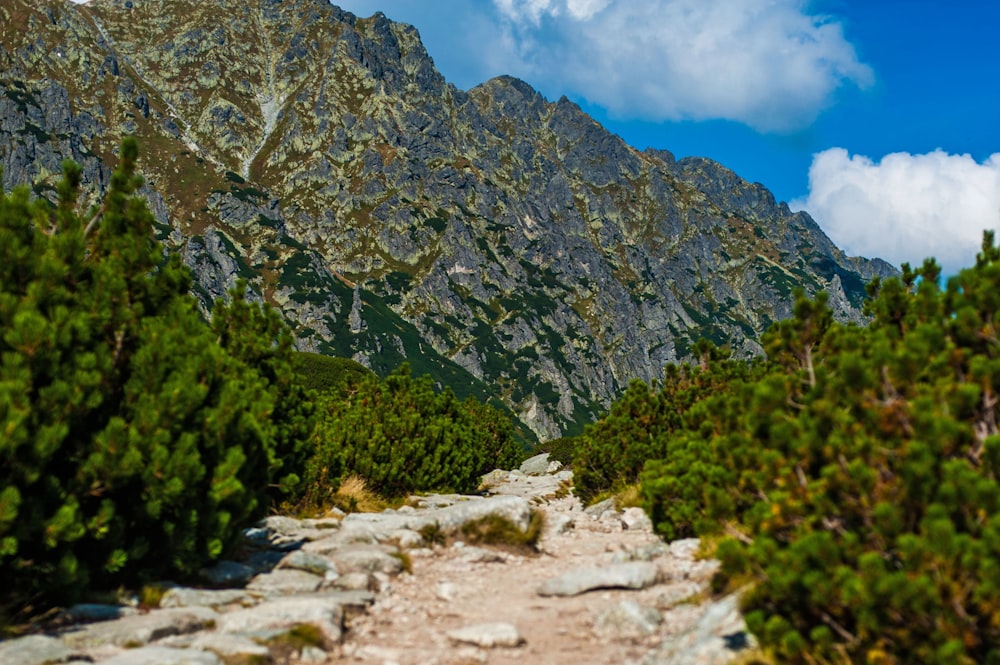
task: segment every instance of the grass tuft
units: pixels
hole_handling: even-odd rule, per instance
[[[489,515],[479,519],[468,522],[461,527],[461,532],[466,541],[472,544],[479,544],[497,547],[520,554],[531,553],[537,553],[537,545],[542,533],[544,525],[544,517],[541,512],[533,510],[528,527],[523,531],[510,520],[499,515]]]

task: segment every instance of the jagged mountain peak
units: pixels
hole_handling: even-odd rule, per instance
[[[378,14],[361,19],[322,0],[95,1],[87,5],[1,0],[0,150],[5,186],[24,181],[46,196],[65,156],[83,163],[87,184],[102,188],[122,135],[139,136],[149,199],[165,240],[185,257],[197,276],[195,291],[207,304],[241,276],[249,280],[256,293],[279,308],[296,331],[301,348],[354,357],[383,372],[405,359],[459,390],[502,399],[541,437],[572,431],[604,409],[631,378],[656,379],[665,363],[686,359],[693,340],[706,336],[745,355],[761,351],[756,339],[771,321],[790,314],[792,289],[831,289],[839,318],[858,320],[865,280],[892,271],[886,264],[844,257],[808,216],[778,204],[768,190],[705,158],[676,158],[666,150],[636,151],[566,98],[551,103],[525,82],[504,75],[463,92],[438,73],[414,29]]]

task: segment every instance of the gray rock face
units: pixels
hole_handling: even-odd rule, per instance
[[[540,596],[571,596],[599,589],[617,588],[634,589],[642,589],[657,583],[659,576],[657,566],[649,562],[629,562],[627,563],[614,564],[600,568],[591,568],[572,570],[558,577],[547,580],[536,590]]]
[[[0,158],[5,188],[21,182],[50,197],[63,157],[82,163],[85,187],[101,190],[108,186],[107,159],[126,133],[140,137],[147,197],[166,242],[192,267],[204,305],[244,276],[257,296],[266,296],[295,328],[302,348],[358,359],[383,372],[419,354],[444,377],[457,364],[503,399],[536,434],[549,439],[603,411],[633,378],[658,379],[665,363],[689,359],[692,341],[704,337],[729,344],[739,356],[760,353],[759,335],[772,321],[790,315],[793,287],[831,290],[838,319],[859,320],[864,281],[894,272],[886,263],[844,256],[805,213],[793,213],[766,190],[709,160],[633,149],[566,99],[551,103],[522,81],[501,76],[466,92],[455,89],[436,71],[415,30],[380,16],[362,20],[321,0],[268,2],[257,12],[239,0],[218,0],[211,11],[195,0],[174,0],[155,12],[135,11],[118,1],[78,5],[53,0],[19,1],[0,10],[0,23],[23,26],[0,37]]]

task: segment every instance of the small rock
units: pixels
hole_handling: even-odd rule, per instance
[[[661,613],[654,608],[644,607],[633,601],[626,600],[599,614],[596,618],[594,624],[594,631],[597,636],[604,639],[634,641],[654,634],[663,620]]]
[[[665,586],[661,592],[656,596],[656,606],[662,609],[668,609],[690,599],[695,598],[709,590],[708,585],[704,585],[691,581],[685,581]]]
[[[328,655],[324,650],[314,646],[306,646],[301,651],[299,655],[299,661],[303,663],[323,663],[327,661]]]
[[[643,589],[658,583],[659,573],[655,564],[648,562],[629,562],[602,567],[572,570],[558,577],[549,579],[538,588],[537,593],[543,596],[571,596],[598,589],[622,588],[629,589]]]
[[[327,581],[332,581],[339,576],[335,563],[327,557],[317,554],[300,550],[296,550],[284,556],[277,566],[280,569],[286,568],[299,570],[323,577]]]
[[[700,539],[693,538],[672,541],[669,546],[671,555],[677,558],[691,560],[695,559],[700,549]]]
[[[460,551],[459,558],[464,561],[471,563],[494,563],[506,561],[506,557],[500,552],[495,551],[473,546],[465,546]]]
[[[584,509],[584,513],[592,517],[593,519],[598,520],[608,512],[616,512],[613,499],[606,499]]]
[[[7,665],[42,665],[46,663],[53,663],[64,662],[76,656],[75,652],[56,638],[40,635],[33,635],[6,641],[0,643],[0,663]]]
[[[102,661],[102,665],[219,665],[219,658],[214,653],[192,649],[181,649],[159,646],[150,646],[125,651],[107,660]]]
[[[435,595],[440,599],[446,601],[452,601],[456,596],[458,588],[454,583],[448,582],[441,582],[436,586]]]
[[[556,460],[551,460],[546,470],[546,475],[554,475],[562,469],[564,465],[560,461]]]
[[[640,531],[652,532],[653,528],[652,522],[643,509],[638,507],[629,507],[624,510],[621,516],[621,520],[626,529]]]
[[[266,658],[269,654],[268,648],[248,638],[242,636],[213,632],[198,633],[188,646],[194,649],[212,652],[223,657],[236,656]]]
[[[332,559],[339,570],[350,572],[363,572],[367,573],[382,572],[393,575],[399,574],[403,568],[403,564],[400,558],[394,556],[381,547],[362,545],[354,545],[331,552],[328,556]]]
[[[227,590],[210,590],[176,587],[165,592],[160,602],[160,608],[185,607],[193,607],[197,606],[210,607],[214,609],[232,605],[250,606],[254,604],[254,598],[244,590],[237,589]]]
[[[371,574],[364,572],[354,572],[342,575],[333,582],[334,588],[350,591],[369,591],[375,588],[376,584]]]
[[[447,636],[455,642],[475,645],[484,648],[502,647],[511,648],[519,646],[525,642],[517,629],[513,624],[497,622],[498,623],[487,623],[474,625],[448,632]]]
[[[545,475],[548,471],[550,461],[550,457],[549,453],[543,453],[529,458],[522,462],[518,470],[525,475],[532,476],[536,476]]]
[[[546,515],[544,532],[546,537],[550,537],[564,534],[575,527],[575,518],[571,515],[563,513],[550,513]]]
[[[408,529],[397,529],[389,532],[387,540],[396,543],[400,548],[409,549],[419,547],[424,544],[424,538],[418,532]]]
[[[317,591],[323,582],[323,578],[301,570],[285,568],[256,576],[247,586],[247,590],[267,595],[287,595],[307,593]]]

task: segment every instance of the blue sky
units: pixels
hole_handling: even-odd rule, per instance
[[[934,254],[950,273],[973,262],[983,229],[1000,227],[1000,49],[996,46],[1000,1],[979,0],[550,0],[340,0],[333,3],[364,17],[380,10],[392,19],[416,25],[434,62],[450,82],[465,90],[501,73],[519,76],[554,101],[564,94],[636,148],[652,147],[715,159],[748,180],[761,182],[795,209],[806,209],[837,243],[853,254],[917,263]]]

